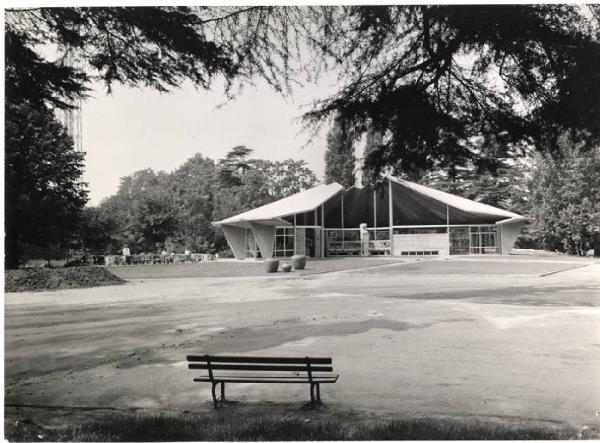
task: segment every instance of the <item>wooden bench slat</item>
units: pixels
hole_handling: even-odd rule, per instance
[[[241,364],[212,364],[212,361],[210,367],[213,371],[224,370],[234,370],[271,371],[294,372],[307,372],[309,367],[305,366],[276,365]],[[329,366],[311,366],[310,369],[313,372],[332,372],[333,368]],[[208,364],[189,363],[188,368],[191,369],[202,369],[206,370],[210,368]]]
[[[282,383],[289,384],[293,383],[302,384],[306,384],[306,379],[299,379],[266,379],[256,380],[257,383]],[[234,383],[232,382],[243,383],[252,383],[252,379],[222,378],[215,378],[215,381],[220,382],[227,382]],[[320,383],[335,383],[338,379],[323,379],[321,380],[316,380]],[[194,379],[193,382],[208,382],[211,380],[208,378],[202,378],[198,379]]]
[[[239,379],[255,379],[259,380],[266,379],[293,379],[308,380],[308,375],[273,375],[251,374],[237,374],[213,374],[213,378],[216,380],[232,378]],[[332,374],[330,375],[313,375],[313,380],[317,381],[323,379],[337,379],[339,374]],[[210,380],[210,376],[202,376],[197,378],[193,380]]]
[[[211,356],[209,358],[212,363],[254,363],[277,364],[306,364],[307,360],[306,358],[291,357],[257,357],[235,356]],[[332,358],[309,357],[307,361],[311,364],[332,364]],[[207,355],[187,355],[187,361],[192,362],[207,362]]]

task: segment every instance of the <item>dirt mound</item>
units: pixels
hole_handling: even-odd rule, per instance
[[[104,268],[91,266],[83,266],[81,267],[59,268],[29,268],[5,271],[5,292],[35,291],[59,289],[92,287],[99,286],[121,284],[126,282]]]

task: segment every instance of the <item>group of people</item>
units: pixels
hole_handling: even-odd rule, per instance
[[[172,251],[170,253],[165,249],[163,249],[160,254],[160,261],[162,264],[173,263],[175,260],[176,253]],[[122,253],[123,264],[130,265],[133,261],[133,257],[129,248],[127,244],[123,246]],[[185,256],[184,261],[187,262],[192,262],[192,253],[189,248],[186,248],[183,255]],[[143,252],[139,255],[148,255]]]

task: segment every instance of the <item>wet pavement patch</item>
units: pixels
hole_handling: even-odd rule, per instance
[[[358,271],[356,273],[365,274],[384,274],[388,275],[401,274],[429,274],[433,275],[444,274],[455,274],[459,275],[464,274],[507,274],[530,275],[540,275],[546,273],[567,270],[580,267],[582,263],[574,263],[570,265],[564,263],[542,262],[520,262],[516,261],[512,262],[484,260],[474,260],[422,261],[417,263],[401,264],[375,267]]]
[[[199,349],[204,353],[248,352],[279,346],[289,342],[301,341],[307,337],[345,336],[363,333],[375,329],[382,329],[394,331],[403,331],[427,328],[439,323],[438,321],[418,323],[393,321],[380,318],[374,318],[365,321],[329,323],[325,324],[311,325],[303,323],[282,326],[276,325],[265,325],[265,327],[229,329],[213,336],[203,337],[198,340],[188,340],[182,343],[179,347]],[[459,318],[461,319],[445,319],[444,322],[461,321],[475,321],[472,319]]]
[[[600,292],[597,297],[590,298],[590,292],[598,287],[591,285],[581,285],[571,291],[566,291],[564,287],[545,287],[523,286],[487,289],[471,289],[456,291],[420,293],[413,295],[378,295],[382,297],[412,300],[452,300],[469,299],[474,303],[497,304],[504,304],[525,306],[596,307],[600,306]]]

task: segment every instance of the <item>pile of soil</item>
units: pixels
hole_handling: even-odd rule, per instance
[[[82,267],[59,268],[27,268],[15,270],[5,270],[5,292],[36,291],[73,288],[81,288],[110,285],[122,284],[126,282],[104,268],[91,266],[80,266]]]

